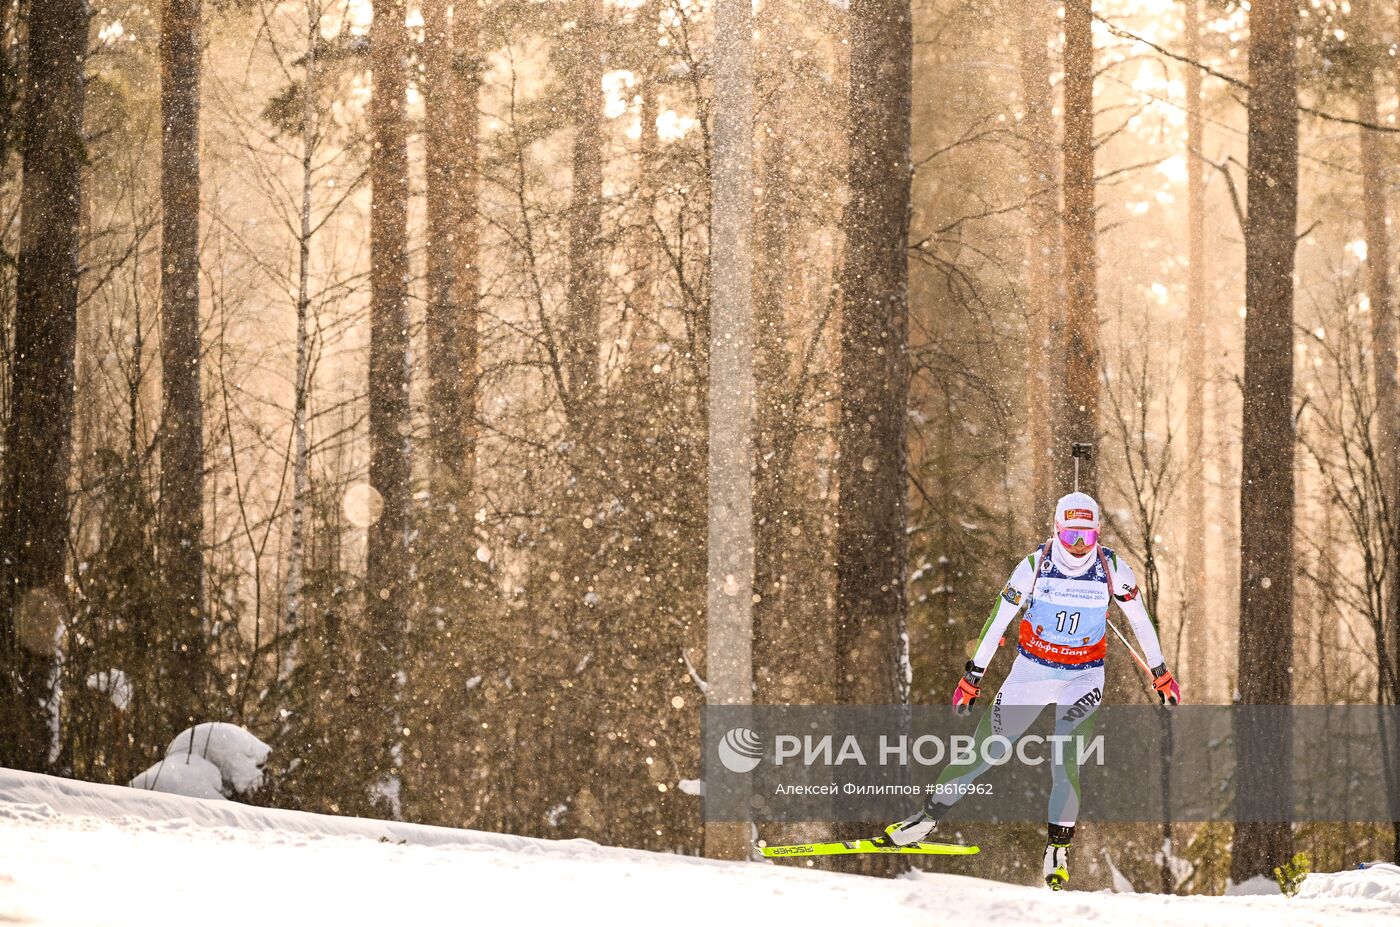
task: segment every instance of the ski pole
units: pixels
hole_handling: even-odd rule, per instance
[[[1131,654],[1135,661],[1151,681],[1152,677],[1151,670],[1146,663],[1144,658],[1138,654],[1111,619],[1107,621],[1109,627],[1127,650]]]

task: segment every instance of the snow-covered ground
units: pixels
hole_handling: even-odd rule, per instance
[[[1151,895],[1060,893],[963,877],[927,874],[891,881],[757,863],[735,864],[598,846],[587,841],[548,841],[485,833],[287,812],[58,779],[0,769],[0,923],[134,927],[233,925],[255,927],[508,922],[530,924],[820,924],[835,923],[1039,925],[1114,925],[1173,924],[1284,927],[1291,925],[1379,925],[1400,923],[1400,870],[1393,867],[1308,877],[1303,897],[1168,898]]]

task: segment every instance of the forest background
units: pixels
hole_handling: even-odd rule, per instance
[[[1083,482],[1104,504],[1107,540],[1133,564],[1189,701],[1221,703],[1400,703],[1396,355],[1392,289],[1399,9],[1364,2],[1147,0],[766,0],[752,7],[677,0],[167,0],[0,2],[0,412],[4,425],[1,763],[100,781],[127,782],[191,721],[232,720],[273,745],[266,804],[689,852],[706,849],[698,799],[679,783],[699,777],[699,716],[707,698],[707,539],[713,346],[751,316],[751,572],[718,587],[751,617],[753,700],[776,703],[943,701],[1011,566],[1048,535],[1050,502],[1069,486],[1069,442],[1097,445]],[[1400,825],[1212,826],[1154,825],[1095,826],[1076,845],[1104,885],[1114,865],[1140,887],[1213,892],[1306,849],[1319,867],[1400,854]],[[1033,826],[994,828],[976,872],[1019,880],[1041,837]],[[1123,653],[1110,666],[1109,701],[1147,702],[1149,694]],[[724,84],[725,62],[746,62],[747,80]],[[811,837],[817,826],[763,834]]]

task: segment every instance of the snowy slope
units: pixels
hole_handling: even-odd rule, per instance
[[[732,864],[599,846],[586,841],[548,841],[468,831],[276,811],[0,770],[0,923],[158,927],[162,925],[299,925],[480,923],[487,917],[525,924],[704,924],[847,923],[1037,925],[1178,923],[1256,927],[1395,924],[1400,921],[1400,871],[1392,868],[1309,878],[1307,897],[1177,898],[1047,891],[955,876],[932,875],[889,881],[763,864]]]

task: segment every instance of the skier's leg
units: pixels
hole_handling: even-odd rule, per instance
[[[1060,890],[1068,880],[1068,850],[1073,837],[1081,800],[1080,761],[1092,740],[1097,708],[1103,697],[1103,670],[1101,666],[1078,671],[1064,680],[1056,704],[1056,753],[1052,758],[1052,786],[1048,812],[1047,840],[1043,868],[1044,879],[1051,889]]]
[[[1060,688],[1055,669],[1018,656],[1006,679],[980,720],[973,739],[973,759],[965,763],[949,763],[940,774],[933,791],[934,800],[947,805],[955,803],[960,796],[958,789],[946,787],[967,785],[976,781],[992,765],[985,760],[984,742],[991,736],[1002,736],[1014,744],[1039,715],[1046,705],[1055,703]]]
[[[984,713],[973,736],[972,760],[964,763],[949,763],[940,774],[932,792],[936,799],[950,805],[955,803],[961,791],[958,787],[973,784],[992,764],[986,759],[985,742],[992,736],[1003,736],[1013,745],[1022,736],[1043,710],[1046,704],[1053,704],[1053,693],[1045,691],[1048,687],[1041,683],[1014,687],[1009,695],[1005,685],[997,694],[989,710]],[[1028,701],[1033,694],[1045,697],[1047,701]]]
[[[1045,705],[1055,703],[1058,681],[1049,669],[1035,662],[1018,658],[988,711],[984,712],[973,737],[973,758],[967,763],[951,763],[946,766],[929,792],[921,809],[909,817],[886,828],[887,837],[901,846],[925,839],[941,818],[965,793],[964,787],[976,781],[992,765],[986,761],[984,745],[989,737],[1000,734],[1013,744],[1034,721]]]
[[[1052,763],[1052,788],[1047,817],[1050,822],[1063,826],[1073,827],[1077,820],[1081,800],[1080,759],[1087,751],[1092,741],[1096,718],[1096,714],[1092,714],[1074,726],[1063,729],[1057,724],[1057,735],[1065,735],[1070,739],[1060,741],[1062,748],[1060,754],[1063,761]]]
[[[1080,757],[1085,755],[1092,740],[1097,708],[1103,697],[1103,668],[1100,666],[1078,671],[1064,681],[1057,698],[1056,733],[1057,748],[1051,766],[1052,786],[1047,820],[1053,824],[1072,828],[1077,819],[1081,797],[1080,778]]]

